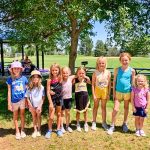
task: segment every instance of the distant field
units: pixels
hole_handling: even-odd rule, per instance
[[[67,66],[69,61],[69,56],[67,55],[45,55],[45,68],[49,68],[50,65],[55,62],[60,64],[62,66]],[[131,67],[140,68],[150,68],[150,58],[144,57],[133,57],[131,61]],[[87,56],[78,56],[76,60],[76,66],[80,66],[82,61],[88,61],[88,63],[87,67],[95,67],[95,65],[97,57]],[[119,58],[117,57],[107,57],[108,61],[108,67],[110,68],[114,68],[120,66]],[[29,57],[32,61],[35,65],[36,63],[36,57],[34,56],[30,57],[29,55]],[[5,61],[8,62],[13,60],[15,58],[5,58]],[[41,56],[39,57],[40,61],[40,68],[42,65]],[[22,58],[17,58],[20,59]]]

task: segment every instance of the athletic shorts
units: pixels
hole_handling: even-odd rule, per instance
[[[117,92],[116,90],[116,100],[123,101],[121,100],[127,101],[125,100],[130,101],[131,97],[131,93],[125,93]]]
[[[63,101],[61,95],[60,97],[54,98],[52,99],[53,105],[54,107],[58,106],[62,106],[63,105]]]
[[[63,103],[62,110],[69,109],[71,109],[72,102],[72,98],[68,98],[70,99],[63,99]]]
[[[19,109],[25,109],[25,99],[24,99],[20,100],[20,101],[16,103],[12,103],[12,109],[13,111],[17,111]]]
[[[108,92],[108,87],[102,88],[101,88],[97,86],[95,88],[95,95],[97,99],[106,100],[107,100]]]

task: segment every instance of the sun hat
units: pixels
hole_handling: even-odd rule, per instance
[[[22,65],[19,61],[15,61],[11,63],[11,68],[10,66],[9,71],[12,71],[13,68],[21,68],[23,72],[24,68],[23,69]]]
[[[31,73],[30,78],[34,75],[38,75],[42,78],[41,72],[37,70],[33,70]]]

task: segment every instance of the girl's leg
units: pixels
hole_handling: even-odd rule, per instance
[[[25,109],[20,109],[20,113],[21,123],[21,131],[24,131],[25,121]]]
[[[76,114],[76,119],[78,125],[79,123],[80,117],[80,113],[78,111]]]
[[[99,105],[99,100],[95,100],[94,102],[93,113],[93,122],[96,122],[97,113]]]
[[[84,113],[84,120],[86,124],[87,122],[87,109]]]
[[[41,112],[38,112],[37,115],[37,122],[38,130],[40,133],[41,129]]]
[[[102,118],[102,123],[106,123],[106,106],[107,100],[101,100],[101,104]]]
[[[61,122],[61,106],[57,106],[56,108],[57,118],[57,130],[60,130]]]
[[[87,111],[87,109],[84,113],[84,122],[85,120],[84,128],[85,132],[88,132],[88,126],[87,122],[88,118],[87,120],[87,113],[88,115]]]
[[[15,127],[16,133],[20,133],[18,125],[18,110],[17,110],[13,112],[13,120]]]
[[[64,121],[63,122],[64,116],[65,111],[63,110],[61,110],[61,128],[63,128],[63,123]]]
[[[49,110],[49,114],[48,127],[49,130],[52,130],[52,125],[54,117],[55,109],[56,108],[50,107]]]
[[[70,123],[70,109],[66,109],[65,112],[66,123],[66,127],[68,127]]]
[[[140,124],[139,132],[141,136],[146,136],[146,135],[142,129],[143,127],[144,121],[144,117],[139,117],[140,122],[139,120]]]
[[[136,130],[139,130],[140,128],[140,117],[139,116],[135,116],[135,124]]]
[[[32,116],[33,124],[34,131],[37,131],[37,118],[36,111],[35,110],[31,112]]]
[[[129,100],[124,100],[124,123],[127,123],[128,114],[129,110]]]

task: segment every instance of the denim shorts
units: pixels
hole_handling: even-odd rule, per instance
[[[134,113],[133,111],[133,115],[136,116],[143,117],[147,117],[147,114],[145,113],[145,109],[141,107],[134,107],[136,108],[136,112]]]
[[[60,97],[52,98],[53,105],[54,107],[58,106],[62,106],[63,105],[63,101],[61,95]]]

